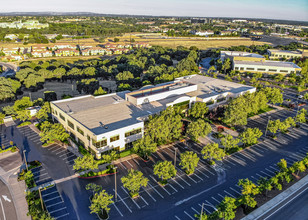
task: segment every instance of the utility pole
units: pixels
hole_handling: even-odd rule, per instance
[[[174,161],[174,167],[176,167],[176,161],[177,151],[177,147],[174,147],[175,152]]]
[[[266,138],[268,127],[268,126],[271,116],[270,117],[269,115],[268,120],[265,133],[265,138]]]
[[[44,211],[44,207],[41,193],[41,189],[39,186],[39,189],[38,189],[41,203],[42,210]]]
[[[23,153],[26,167],[26,168],[28,172],[28,167],[25,153],[26,151],[27,150],[23,150]]]
[[[115,171],[115,200],[117,203],[117,186],[116,179],[117,167],[114,167]]]

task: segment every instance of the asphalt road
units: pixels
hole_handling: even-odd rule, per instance
[[[17,215],[15,209],[14,203],[13,203],[11,195],[8,188],[2,180],[0,178],[0,219],[7,220],[17,220]]]
[[[304,188],[300,190],[296,193],[284,201],[265,215],[260,218],[260,220],[279,220],[286,219],[303,220],[307,220],[308,218],[308,183]]]

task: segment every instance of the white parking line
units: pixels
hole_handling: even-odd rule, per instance
[[[199,216],[200,214],[197,210],[192,207],[190,208],[197,213]]]
[[[157,160],[158,157],[154,154],[151,155],[154,156]]]
[[[45,197],[52,194],[57,193],[59,192],[57,191],[52,192],[47,194],[42,195],[42,197]]]
[[[168,183],[169,186],[176,192],[177,192],[179,191],[175,189],[171,184],[172,183]]]
[[[68,157],[62,159],[65,160],[72,160],[67,158],[77,157],[74,155],[74,154]]]
[[[60,154],[67,151],[66,149],[62,149],[62,150],[56,153],[56,155]]]
[[[120,162],[119,164],[126,169],[128,169]]]
[[[231,164],[235,166],[236,166],[236,164],[226,159],[222,161],[225,162],[226,162]]]
[[[225,197],[218,193],[218,197],[219,195],[223,200]]]
[[[274,175],[276,175],[276,173],[272,171],[267,168],[264,169],[266,170]]]
[[[281,171],[279,169],[275,168],[272,166],[269,167],[277,171]]]
[[[58,145],[51,145],[46,148],[49,150],[59,147],[58,146]]]
[[[35,173],[41,172],[45,170],[43,167],[42,169],[38,169],[40,170],[34,172],[32,171],[33,176]]]
[[[236,184],[235,185],[235,186],[242,190],[242,187]]]
[[[177,216],[175,214],[175,218],[178,220],[182,220]]]
[[[217,202],[218,202],[219,205],[220,201],[219,201],[213,197],[210,197]],[[215,207],[215,206],[214,205],[214,207]]]
[[[1,199],[0,197],[0,202],[2,210],[4,220],[6,220],[6,216],[4,210],[3,204]]]
[[[225,193],[234,198],[237,198],[234,196],[230,193],[225,190],[224,191]]]
[[[172,180],[176,183],[183,189],[185,188],[175,180],[175,178],[170,179]]]
[[[152,196],[145,188],[143,188],[146,193],[152,198],[155,203],[156,201],[157,200],[153,197]]]
[[[140,198],[147,204],[145,205],[149,205],[145,199],[139,194]]]
[[[60,196],[56,196],[56,197],[46,200],[44,200],[45,203],[52,200],[59,198],[61,199],[61,197]]]
[[[121,216],[122,218],[123,216],[123,215],[115,204],[114,202],[113,204],[114,206]]]
[[[188,182],[184,180],[181,176],[177,174],[178,177],[184,181],[187,185],[191,186]]]
[[[164,186],[161,186],[161,188],[165,191],[170,195],[172,194],[170,192],[166,190]],[[150,175],[151,178],[156,182],[157,182],[154,177]]]
[[[208,170],[206,171],[215,176],[217,174],[215,174],[208,169],[208,168],[203,165],[199,165],[202,167],[206,170]]]
[[[211,205],[214,210],[215,210],[214,207],[217,207],[208,201],[206,199],[205,202]],[[215,198],[214,199],[217,201]],[[213,197],[212,196],[212,198],[213,198]],[[219,203],[220,203],[220,202],[219,201]],[[211,212],[210,211],[210,213],[211,213]]]
[[[250,177],[256,180],[260,180],[258,179],[253,176]]]
[[[36,179],[42,176],[47,175],[48,175],[48,173],[45,173],[41,174],[37,175],[39,176],[34,176],[34,179]]]
[[[194,220],[196,219],[191,216],[185,211],[184,212],[190,219]]]
[[[40,182],[47,179],[52,179],[50,177],[45,177],[47,178],[39,179],[38,183],[39,182]],[[39,183],[38,185],[40,185]]]
[[[117,195],[123,203],[132,214],[132,211],[125,202],[119,194],[117,194]],[[114,189],[113,190],[114,192]]]
[[[198,183],[188,175],[186,176],[193,181],[194,183]]]
[[[66,207],[61,208],[50,212],[49,211],[50,214],[55,212],[60,211],[66,209]]]
[[[136,202],[125,189],[122,185],[121,187],[123,190],[129,197],[134,203],[138,208],[139,210],[140,208],[140,207]]]
[[[195,173],[193,174],[200,179],[202,182],[203,180],[203,178],[202,178]]]
[[[140,165],[138,161],[133,158],[133,160],[136,164]]]
[[[47,208],[57,205],[61,203],[63,203],[63,201],[60,202],[46,206],[46,208]],[[46,202],[45,200],[44,202]]]
[[[261,173],[269,177],[273,177],[272,176],[268,174],[263,171],[260,171]]]
[[[61,147],[58,147],[57,149],[50,151],[53,153],[54,153],[60,150],[60,151],[63,150]]]
[[[148,183],[153,190],[159,195],[160,195],[161,198],[164,198],[164,196],[159,193],[150,183]]]
[[[68,163],[66,164],[70,163],[76,159],[78,158],[73,158],[65,162]]]
[[[127,160],[126,162],[132,167],[134,166]]]
[[[246,160],[245,159],[240,157],[239,155],[235,154],[231,155],[239,160],[246,162]]]
[[[231,190],[240,195],[242,194],[231,187],[229,187]]]
[[[56,219],[62,218],[63,217],[69,215],[69,213],[65,213],[67,214],[64,214],[55,218]]]
[[[209,176],[205,174],[204,174],[202,170],[197,168],[198,171],[203,175],[208,178],[209,178]]]
[[[301,158],[306,156],[306,154],[304,153],[298,152],[294,154]]]

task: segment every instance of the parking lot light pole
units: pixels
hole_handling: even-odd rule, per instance
[[[117,188],[116,177],[117,171],[117,167],[114,167],[115,171],[115,200],[117,203]]]
[[[28,167],[25,153],[26,151],[27,150],[23,150],[23,153],[26,167],[26,168],[28,172]]]
[[[267,134],[268,128],[268,126],[271,116],[269,116],[268,119],[266,127],[265,135],[264,137],[265,139]]]
[[[39,187],[38,189],[41,203],[42,210],[44,211],[44,207],[41,193],[41,188]]]
[[[211,205],[204,203],[202,203],[202,207],[200,215],[200,218],[198,219],[202,220],[203,211],[204,207],[204,205],[208,206],[212,208],[216,211],[217,211],[217,208]]]
[[[174,167],[176,167],[176,161],[177,151],[177,147],[174,147],[175,152],[174,163]]]

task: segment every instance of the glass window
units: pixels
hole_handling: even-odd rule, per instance
[[[74,125],[71,121],[67,120],[68,126],[72,128],[73,129],[74,129]]]
[[[60,113],[59,115],[62,120],[65,121],[65,117]]]
[[[80,134],[84,136],[84,134],[83,130],[81,130],[77,125],[77,130]]]
[[[276,72],[278,70],[274,69],[269,69],[270,72]]]
[[[240,67],[240,70],[244,70],[244,67]]]
[[[246,70],[254,70],[254,68],[246,68]]]
[[[92,143],[96,148],[100,148],[106,146],[107,144],[107,139],[104,139],[100,141],[97,141],[97,142],[93,139],[92,138]]]
[[[256,70],[261,71],[265,71],[267,69],[259,68]]]
[[[289,72],[286,70],[280,70],[280,72],[287,73]]]
[[[131,131],[125,133],[125,137],[129,137],[130,136],[141,133],[142,129],[140,128],[136,129],[135,129]]]
[[[119,140],[119,135],[116,135],[110,138],[110,142],[113,142]]]
[[[235,67],[235,70],[239,70],[239,67]]]

